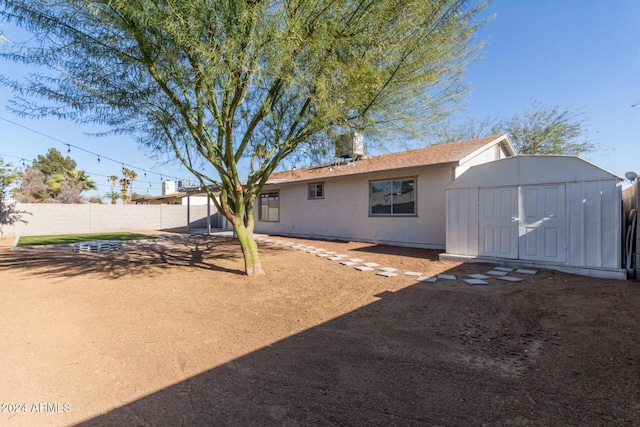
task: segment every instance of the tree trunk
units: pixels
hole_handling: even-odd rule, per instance
[[[259,256],[257,244],[256,243],[252,232],[245,226],[243,218],[235,218],[234,223],[234,229],[238,237],[243,253],[245,265],[245,273],[249,276],[265,275]]]

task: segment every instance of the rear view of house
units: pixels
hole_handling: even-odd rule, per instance
[[[360,241],[392,245],[444,249],[446,241],[446,209],[445,188],[472,166],[515,155],[515,149],[506,134],[376,156],[355,159],[317,166],[274,173],[265,187],[256,207],[256,233],[314,238]]]

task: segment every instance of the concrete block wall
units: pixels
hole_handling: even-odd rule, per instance
[[[17,204],[17,209],[31,213],[22,216],[29,224],[18,223],[13,226],[4,226],[3,231],[5,237],[15,237],[23,235],[43,235],[106,232],[113,231],[160,230],[187,227],[187,205],[125,205],[73,204]],[[206,227],[207,205],[190,206],[190,227]],[[211,206],[210,210],[212,227],[218,222],[215,206]]]

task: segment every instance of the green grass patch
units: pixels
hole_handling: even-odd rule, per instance
[[[92,241],[102,241],[106,240],[123,241],[135,240],[154,239],[154,236],[128,232],[111,232],[109,233],[99,233],[77,234],[29,236],[21,236],[18,241],[17,246],[40,246],[45,245],[72,244],[77,242]]]

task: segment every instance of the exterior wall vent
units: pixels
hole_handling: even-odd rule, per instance
[[[352,132],[346,134],[340,135],[336,138],[336,142],[335,146],[336,150],[336,157],[341,158],[349,158],[356,159],[365,157],[364,140],[363,135],[358,132]]]

